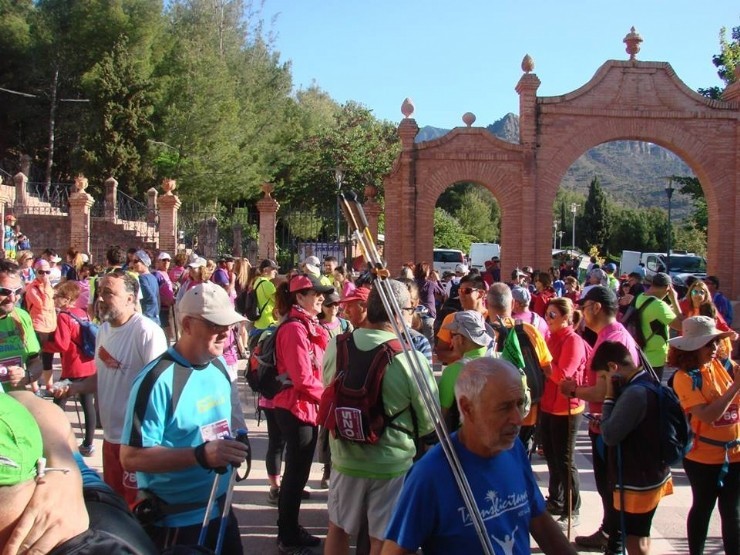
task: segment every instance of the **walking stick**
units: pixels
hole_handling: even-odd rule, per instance
[[[566,488],[567,500],[567,539],[571,541],[572,523],[572,512],[573,508],[572,491],[573,483],[572,476],[572,472],[574,453],[571,448],[572,442],[571,442],[572,424],[572,409],[570,399],[568,399],[568,436],[567,445],[568,453],[567,484]]]
[[[350,226],[354,229],[353,236],[358,242],[366,259],[371,263],[376,278],[375,285],[395,333],[400,340],[405,358],[412,370],[412,374],[424,405],[433,422],[435,430],[454,477],[479,538],[484,555],[495,555],[492,544],[468,481],[446,428],[437,399],[426,380],[426,373],[408,346],[412,344],[410,332],[388,281],[390,273],[385,267],[373,240],[363,209],[354,191],[339,194],[340,206]]]

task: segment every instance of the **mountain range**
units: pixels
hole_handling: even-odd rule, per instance
[[[601,144],[585,152],[567,171],[561,183],[563,188],[587,194],[590,182],[597,176],[604,190],[617,204],[631,207],[646,206],[667,207],[664,175],[693,176],[693,171],[673,152],[651,143],[619,140]],[[485,128],[491,133],[506,142],[519,143],[519,119],[517,115],[510,113]],[[672,207],[676,221],[687,217],[693,209],[691,198],[677,192],[673,194]],[[418,131],[416,143],[436,139],[448,133],[448,129],[425,126]]]

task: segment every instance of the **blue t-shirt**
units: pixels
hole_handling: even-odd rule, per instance
[[[160,325],[159,315],[160,311],[159,284],[155,275],[150,273],[139,274],[139,282],[142,295],[141,302],[142,314],[143,314]]]
[[[443,451],[438,444],[418,462],[409,471],[386,532],[386,538],[411,551],[421,547],[425,555],[468,555],[481,552],[481,544]],[[492,458],[480,457],[467,450],[459,441],[456,433],[452,433],[451,439],[469,482],[496,554],[530,554],[529,521],[545,511],[544,499],[538,488],[523,446],[518,439],[512,449],[500,453]]]
[[[143,448],[158,446],[174,448],[195,447],[208,440],[230,433],[229,424],[231,416],[231,388],[224,360],[220,357],[203,366],[194,366],[183,359],[172,346],[168,351],[145,367],[134,381],[127,408],[122,437],[122,444]],[[169,504],[202,504],[202,508],[167,516],[158,525],[170,527],[186,526],[201,523],[214,479],[215,473],[196,465],[181,470],[158,473],[137,472],[138,489],[148,489]],[[228,485],[228,479],[221,479],[219,485],[218,496],[224,495]],[[210,518],[218,516],[217,503]]]

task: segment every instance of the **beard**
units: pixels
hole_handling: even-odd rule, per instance
[[[98,301],[97,309],[98,317],[101,322],[112,322],[116,321],[120,319],[122,315],[122,311],[120,309],[106,305]]]

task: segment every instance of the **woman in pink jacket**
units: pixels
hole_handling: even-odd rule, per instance
[[[547,345],[552,356],[551,371],[547,377],[543,394],[540,403],[540,425],[543,448],[549,472],[549,494],[547,502],[547,510],[563,523],[567,521],[568,480],[570,484],[570,496],[573,522],[577,522],[580,504],[578,471],[574,459],[576,438],[584,409],[584,402],[577,398],[569,398],[559,392],[559,383],[565,379],[574,379],[578,384],[583,383],[585,370],[590,348],[575,330],[579,322],[580,312],[574,311],[573,301],[566,297],[549,299],[545,309],[545,316],[550,332]]]
[[[53,298],[54,292],[50,279],[51,267],[47,260],[40,258],[34,265],[36,278],[26,286],[24,294],[25,305],[32,319],[32,323],[42,349],[56,328],[57,322],[56,310]],[[42,351],[41,356],[43,369],[41,380],[46,387],[47,394],[51,394],[53,382],[52,366],[54,353]],[[38,385],[33,390],[38,392]]]
[[[318,324],[317,315],[321,312],[324,295],[334,290],[324,285],[314,278],[306,275],[296,275],[288,282],[280,285],[275,295],[280,297],[279,304],[291,307],[288,315],[278,329],[275,346],[278,375],[287,375],[292,385],[278,393],[273,399],[275,419],[279,427],[286,446],[285,467],[278,502],[278,544],[281,552],[299,551],[301,547],[316,547],[321,541],[306,531],[298,522],[302,492],[308,480],[317,439],[317,411],[323,388],[321,376],[323,355],[328,341],[328,333]]]

